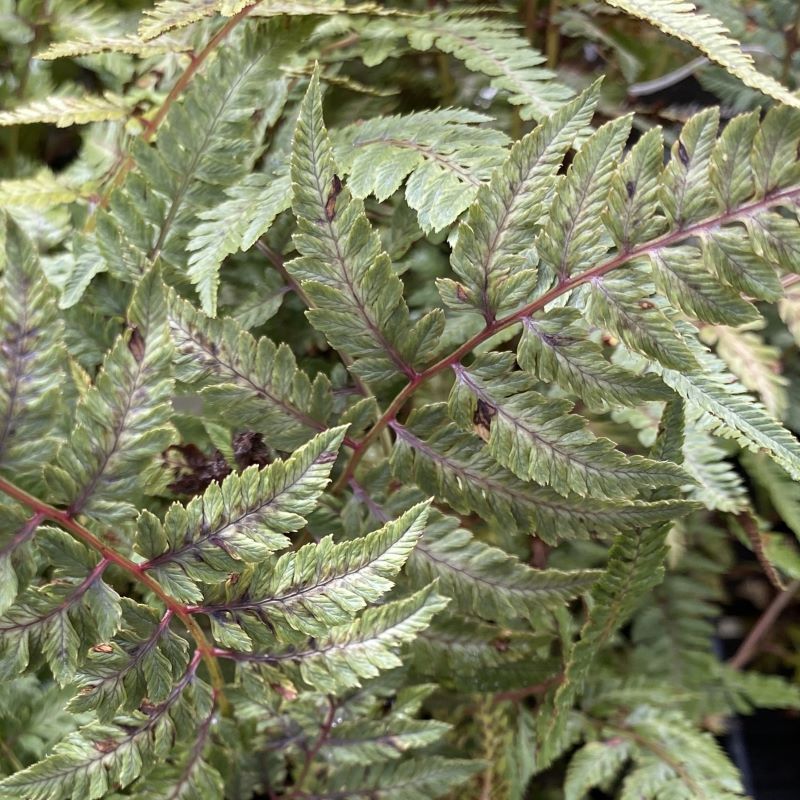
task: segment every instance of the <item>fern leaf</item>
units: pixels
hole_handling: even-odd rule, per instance
[[[751,154],[755,137],[759,127],[759,119],[757,111],[749,114],[737,116],[726,124],[711,155],[709,179],[717,199],[726,210],[731,210],[754,195],[754,184],[751,160]]]
[[[711,194],[709,182],[711,152],[715,144],[719,125],[719,111],[715,107],[693,115],[682,129],[679,139],[673,144],[671,157],[664,171],[661,189],[661,202],[672,228],[684,227],[705,217],[711,202]]]
[[[570,90],[558,81],[553,72],[541,66],[546,59],[518,34],[516,26],[500,19],[490,19],[461,11],[454,11],[408,23],[408,41],[416,49],[426,51],[434,47],[462,61],[469,70],[487,75],[493,87],[508,94],[508,102],[518,107],[522,119],[548,120],[571,96]]]
[[[219,602],[213,598],[204,611],[214,613],[216,625],[223,625],[227,615],[247,626],[244,615],[252,615],[258,624],[268,621],[272,629],[279,632],[292,629],[311,635],[322,635],[334,625],[342,625],[351,621],[359,610],[379,599],[392,587],[394,577],[404,564],[424,529],[427,516],[427,505],[423,504],[414,507],[396,520],[360,539],[334,544],[331,537],[286,554],[276,560],[260,562],[244,574]]]
[[[102,96],[84,94],[80,96],[57,95],[19,105],[12,109],[0,112],[0,127],[5,126],[38,123],[47,123],[54,124],[58,127],[67,127],[77,124],[126,118],[130,111],[129,100],[107,93]]]
[[[105,796],[114,789],[126,787],[156,760],[163,760],[171,750],[176,735],[186,735],[178,730],[182,718],[192,731],[209,711],[211,702],[208,690],[195,679],[198,659],[194,659],[165,701],[154,708],[150,715],[139,713],[119,721],[125,724],[109,725],[94,723],[65,738],[48,757],[28,768],[0,781],[0,798],[23,797],[33,800],[63,800],[82,797],[94,800]]]
[[[306,650],[295,648],[287,652],[262,655],[232,654],[239,659],[268,665],[293,664],[298,666],[303,680],[309,685],[321,691],[331,692],[361,685],[361,680],[376,677],[380,671],[398,667],[402,663],[396,652],[400,646],[411,641],[428,626],[432,617],[446,606],[447,600],[436,594],[434,586],[429,586],[404,599],[367,609],[359,619],[349,625],[335,627],[325,636],[316,640],[314,647]]]
[[[464,611],[489,620],[513,621],[523,614],[529,618],[543,609],[564,604],[589,588],[598,576],[592,569],[566,572],[555,570],[534,570],[498,548],[488,546],[460,527],[452,517],[440,516],[431,521],[408,561],[407,571],[418,585],[439,579],[439,591],[449,597]]]
[[[647,281],[640,268],[631,266],[624,276],[612,275],[593,279],[590,284],[586,315],[591,322],[619,337],[629,348],[653,359],[667,368],[674,370],[690,370],[696,367],[696,361],[691,351],[672,323],[663,312],[656,301],[652,300]]]
[[[202,600],[202,595],[195,582],[214,583],[248,563],[262,562],[271,553],[291,544],[285,534],[300,529],[305,523],[304,515],[310,513],[327,482],[344,433],[343,428],[334,428],[314,438],[285,462],[278,460],[261,470],[252,466],[240,474],[233,473],[220,484],[211,484],[202,496],[194,499],[185,507],[175,504],[169,508],[163,524],[146,510],[138,520],[137,550],[147,560],[142,566],[176,597],[189,602]],[[266,581],[257,570],[252,580],[257,583]]]
[[[332,412],[331,383],[320,373],[313,382],[298,368],[292,350],[285,344],[277,346],[265,337],[257,339],[230,319],[218,320],[209,319],[186,301],[171,294],[169,305],[169,325],[177,353],[176,369],[177,377],[188,384],[201,387],[201,394],[213,409],[225,416],[235,413],[238,425],[263,433],[277,449],[291,451],[328,426],[326,422]]]
[[[670,391],[657,376],[650,374],[638,374],[607,361],[600,346],[588,338],[589,332],[577,309],[563,308],[553,310],[535,318],[529,317],[523,319],[523,333],[518,347],[517,358],[521,367],[546,383],[557,382],[566,390],[580,397],[592,408],[603,408],[610,404],[633,406],[646,401],[665,400],[672,396]]]
[[[63,374],[64,355],[62,348],[63,325],[59,318],[54,292],[42,273],[38,257],[31,243],[15,223],[9,221],[5,228],[5,267],[0,284],[0,470],[17,480],[32,473],[52,459],[59,437],[56,424],[61,405],[58,376]]]
[[[189,47],[173,39],[163,37],[156,41],[146,41],[138,36],[132,34],[122,35],[72,39],[68,41],[52,43],[47,49],[36,54],[38,60],[48,61],[63,58],[71,58],[108,53],[120,53],[142,57],[148,57],[182,51]]]
[[[465,109],[437,109],[400,116],[376,118],[345,128],[336,138],[336,160],[341,170],[349,175],[348,187],[355,197],[363,198],[372,193],[381,201],[393,195],[407,178],[405,197],[410,207],[417,212],[419,224],[426,232],[437,231],[451,224],[471,203],[481,185],[506,159],[508,138],[498,130],[477,126],[490,120],[487,116]]]
[[[445,758],[440,756],[426,756],[396,764],[392,763],[377,767],[341,770],[330,777],[328,784],[334,797],[362,798],[366,800],[428,800],[442,795],[454,787],[461,785],[483,768],[481,762]]]
[[[570,275],[598,262],[608,250],[610,242],[605,236],[598,236],[597,220],[606,203],[616,165],[630,131],[631,117],[624,117],[600,127],[579,150],[563,181],[559,182],[552,204],[549,217],[536,243],[542,265],[547,268],[546,279],[555,276],[561,281],[566,280]]]
[[[745,331],[726,326],[705,327],[701,332],[701,339],[710,344],[716,344],[717,354],[748,390],[756,393],[764,406],[775,419],[781,419],[788,405],[787,388],[788,380],[780,374],[780,354],[777,348],[767,345],[757,332],[750,330]]]
[[[634,496],[642,488],[685,484],[688,476],[672,464],[656,462],[636,456],[628,458],[615,448],[610,440],[597,438],[591,433],[582,417],[569,413],[573,405],[568,401],[547,398],[532,389],[534,382],[524,373],[511,371],[514,354],[488,354],[478,358],[468,369],[455,365],[456,380],[448,403],[451,416],[464,428],[472,430],[478,417],[485,417],[487,448],[493,457],[520,478],[549,486],[562,495],[576,494],[614,500]]]
[[[46,468],[46,478],[61,502],[67,504],[73,514],[84,513],[109,524],[126,520],[133,511],[131,500],[139,492],[148,490],[155,477],[151,471],[153,460],[171,441],[174,435],[171,426],[173,382],[171,375],[172,348],[167,325],[165,290],[158,271],[154,268],[143,279],[135,291],[127,312],[128,330],[119,336],[105,360],[93,387],[82,397],[76,412],[75,428],[69,443],[59,449],[57,463]]]
[[[690,496],[703,504],[706,508],[732,513],[740,513],[747,504],[746,490],[739,475],[730,463],[726,462],[724,451],[714,443],[713,438],[703,431],[691,425],[683,448],[684,466],[697,484],[690,489]]]
[[[660,175],[663,163],[663,137],[660,129],[654,128],[642,136],[632,148],[613,176],[608,197],[608,205],[604,212],[603,219],[620,250],[630,249],[635,243],[653,238],[662,232],[665,225],[659,202]]]
[[[492,459],[479,439],[462,432],[452,424],[448,424],[444,404],[433,404],[412,414],[405,427],[396,422],[392,426],[398,438],[392,456],[392,468],[398,479],[425,487],[436,487],[437,494],[459,513],[475,513],[502,529],[534,533],[550,544],[564,538],[586,537],[592,533],[607,534],[665,521],[684,514],[692,505],[685,502],[671,500],[655,502],[585,500],[574,494],[565,498],[546,488],[538,488],[522,481]]]
[[[461,223],[451,259],[452,268],[463,282],[459,285],[440,279],[439,286],[446,303],[455,308],[469,307],[479,311],[489,323],[500,313],[511,309],[532,294],[535,275],[535,259],[531,246],[556,180],[556,172],[564,155],[576,136],[590,122],[597,99],[598,87],[594,86],[575,100],[562,107],[548,120],[514,145],[506,162],[493,172],[490,182],[481,186],[465,220]]]
[[[187,26],[206,17],[216,15],[221,0],[163,0],[150,9],[146,9],[140,22],[138,32],[142,39],[147,40],[153,39],[171,30]]]
[[[27,667],[33,645],[41,652],[55,679],[62,686],[72,680],[78,665],[80,643],[90,638],[112,636],[119,620],[118,595],[101,580],[108,563],[107,559],[96,559],[89,550],[58,529],[44,528],[38,532],[39,545],[52,565],[53,578],[48,584],[31,587],[22,593],[14,604],[0,618],[0,670],[7,678]]]
[[[648,591],[662,581],[663,565],[667,553],[666,538],[669,526],[661,525],[635,532],[617,534],[611,548],[606,569],[591,590],[592,607],[579,638],[572,648],[568,658],[564,680],[556,692],[553,701],[556,713],[547,729],[561,730],[565,723],[564,714],[572,705],[576,697],[582,690],[595,655],[606,643],[615,630],[627,621]],[[679,460],[683,438],[684,407],[682,402],[676,401],[666,406],[660,428],[660,436],[654,448],[654,455]],[[543,746],[546,751],[549,746],[546,733]]]
[[[704,241],[703,254],[707,267],[736,291],[745,293],[759,299],[774,302],[783,296],[783,289],[773,266],[762,257],[755,253],[750,245],[744,232],[733,229],[724,229],[709,234]]]
[[[315,73],[302,104],[295,133],[291,170],[294,193],[293,208],[299,222],[294,240],[301,257],[289,263],[287,268],[302,284],[315,306],[307,313],[311,322],[324,333],[334,347],[348,352],[363,362],[358,371],[367,380],[385,380],[399,373],[413,376],[413,364],[426,360],[441,330],[442,318],[434,312],[413,329],[410,323],[401,281],[393,270],[388,257],[381,249],[380,240],[365,216],[362,202],[352,197],[336,175],[331,145],[323,122],[319,78]]]
[[[337,726],[335,736],[328,739],[326,745],[321,751],[324,757],[344,766],[357,765],[362,767],[380,762],[398,759],[407,751],[424,747],[437,741],[450,729],[451,725],[433,720],[398,719],[389,721],[361,721],[345,722]]]
[[[0,205],[6,207],[49,208],[77,200],[79,196],[75,191],[58,181],[51,171],[43,170],[34,177],[29,178],[4,180],[0,181]]]
[[[740,297],[738,293],[722,285],[704,268],[700,251],[690,245],[661,249],[651,257],[658,289],[674,306],[693,318],[703,322],[737,326],[751,323],[760,319],[760,315],[754,306]]]
[[[190,234],[187,248],[190,252],[187,274],[198,287],[205,312],[213,316],[216,310],[216,297],[219,283],[218,272],[223,261],[228,255],[251,248],[258,238],[268,230],[279,213],[289,208],[291,204],[291,188],[288,177],[282,178],[259,174],[254,174],[226,190],[227,199],[213,208],[198,214],[199,221]]]
[[[139,708],[145,700],[157,704],[166,700],[174,684],[186,670],[189,660],[187,641],[170,629],[171,611],[160,615],[154,610],[123,597],[120,602],[121,614],[120,630],[111,642],[105,642],[90,648],[87,661],[81,665],[77,679],[80,689],[70,700],[69,708],[74,714],[93,710],[101,723],[110,723],[120,709],[131,712]]]
[[[730,36],[723,23],[709,14],[697,11],[694,4],[680,0],[603,0],[608,4],[655,26],[666,34],[687,42],[698,49],[712,61],[718,64],[747,85],[787,105],[800,107],[800,100],[776,80],[760,72],[755,68],[751,56],[743,51],[740,44]]]
[[[569,764],[564,785],[564,800],[582,800],[592,788],[611,784],[630,755],[630,748],[627,742],[611,740],[604,742],[590,742],[578,750],[572,757]]]
[[[800,444],[795,437],[771,417],[761,404],[746,396],[744,387],[726,373],[720,361],[695,340],[692,350],[703,371],[680,372],[670,369],[657,367],[665,382],[687,401],[688,406],[703,413],[699,421],[701,427],[722,437],[736,440],[742,446],[755,452],[766,451],[774,461],[796,479],[800,479]]]

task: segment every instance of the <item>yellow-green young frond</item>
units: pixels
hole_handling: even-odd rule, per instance
[[[84,94],[78,95],[54,95],[48,98],[18,105],[12,109],[0,112],[0,126],[23,125],[38,123],[54,124],[58,127],[65,127],[93,122],[122,119],[126,118],[130,111],[129,101],[122,97],[107,93],[101,96]]]
[[[653,25],[668,35],[686,41],[747,85],[785,104],[800,107],[800,99],[775,79],[758,71],[755,67],[751,56],[743,51],[740,44],[734,39],[721,21],[713,16],[697,9],[694,4],[683,0],[603,0],[608,4]]]

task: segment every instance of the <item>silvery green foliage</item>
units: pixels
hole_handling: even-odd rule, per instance
[[[796,338],[800,306],[791,291],[800,258],[800,113],[795,96],[757,68],[716,19],[674,0],[607,0],[613,6],[693,45],[743,83],[784,105],[722,121],[717,108],[700,110],[678,130],[643,132],[632,114],[597,122],[603,87],[573,74],[569,89],[507,16],[466,7],[421,12],[415,4],[162,0],[137,23],[97,4],[54,3],[49,44],[0,124],[81,125],[82,151],[61,173],[15,158],[0,187],[0,677],[0,799],[149,800],[524,798],[560,783],[567,800],[579,800],[598,787],[623,799],[742,797],[740,778],[703,723],[759,707],[800,707],[800,689],[781,678],[720,663],[709,646],[732,550],[727,527],[756,552],[775,580],[800,580],[800,559],[790,537],[767,531],[761,510],[800,535],[800,444],[792,430],[790,382],[779,374],[773,303]],[[441,107],[406,106],[380,82],[407,60],[461,80]],[[51,90],[49,61],[69,58],[94,75],[102,91]],[[494,102],[477,111],[465,91]],[[27,36],[10,26],[2,42]]]

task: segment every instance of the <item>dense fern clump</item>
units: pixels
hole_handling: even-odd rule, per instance
[[[760,707],[800,709],[800,687],[787,676],[785,647],[748,669],[765,634],[800,585],[800,461],[797,348],[800,338],[800,18],[783,22],[781,1],[755,3],[764,40],[785,48],[780,63],[764,63],[737,24],[739,5],[660,0],[520,4],[523,26],[511,9],[419,2],[165,0],[143,10],[130,3],[30,2],[2,5],[0,109],[0,636],[0,799],[257,800],[584,798],[595,789],[622,800],[728,800],[749,792],[718,740],[731,716]],[[763,596],[764,616],[728,662],[714,645],[738,561]],[[693,72],[723,103],[661,109],[636,100]],[[643,37],[681,77],[659,75],[629,33]]]

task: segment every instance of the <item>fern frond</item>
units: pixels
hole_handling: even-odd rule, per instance
[[[55,95],[45,99],[31,101],[6,111],[0,111],[0,126],[20,125],[38,123],[49,123],[61,127],[100,121],[125,119],[130,111],[130,100],[107,92],[101,96],[83,94],[79,96]]]
[[[264,433],[277,449],[290,451],[307,441],[317,432],[324,429],[333,409],[330,381],[320,372],[312,382],[306,374],[298,368],[292,351],[285,343],[278,346],[265,337],[257,339],[230,319],[213,321],[185,301],[172,294],[169,303],[169,325],[177,353],[176,373],[179,380],[201,388],[201,394],[220,415],[236,414],[237,424]]]
[[[187,26],[199,20],[216,14],[220,5],[220,0],[161,0],[153,8],[145,10],[139,25],[138,35],[144,40],[153,39],[171,30]]]
[[[729,32],[721,21],[709,14],[698,11],[693,3],[676,0],[603,0],[608,4],[653,25],[668,35],[686,41],[747,85],[783,103],[800,108],[800,99],[773,78],[758,71],[755,67],[751,56],[743,51],[740,44],[730,36]]]
[[[780,353],[777,348],[767,345],[759,334],[752,330],[740,330],[727,326],[705,327],[701,332],[701,339],[709,344],[716,345],[716,352],[718,356],[749,391],[755,392],[764,406],[774,418],[780,420],[783,416],[788,404],[787,390],[788,380],[780,374]]]
[[[568,88],[559,82],[553,72],[542,67],[546,59],[518,34],[516,25],[501,19],[491,19],[462,11],[455,11],[407,23],[409,44],[416,49],[426,51],[434,47],[461,60],[468,69],[488,76],[494,88],[508,93],[508,102],[518,107],[522,119],[547,120],[563,104],[569,100],[572,94]]]
[[[575,138],[590,122],[597,101],[598,87],[594,86],[560,109],[548,120],[514,145],[505,163],[494,171],[488,184],[481,185],[465,219],[458,228],[458,236],[451,258],[451,266],[462,282],[458,284],[442,278],[438,282],[440,293],[447,304],[455,310],[466,306],[479,312],[491,323],[500,312],[508,311],[531,295],[535,284],[536,260],[531,244],[538,230],[556,180],[556,172],[564,155]]]
[[[5,230],[5,269],[0,278],[0,471],[16,480],[24,478],[52,459],[59,440],[57,420],[61,409],[58,376],[63,376],[64,355],[62,342],[63,324],[59,318],[54,291],[45,278],[33,245],[15,223],[0,220]],[[50,436],[41,436],[42,431],[50,431]]]
[[[214,712],[209,690],[194,676],[200,659],[195,657],[165,700],[146,714],[140,712],[121,718],[117,724],[93,723],[63,740],[48,757],[29,768],[0,781],[0,798],[8,798],[24,796],[33,800],[63,800],[83,797],[92,800],[103,797],[115,787],[126,787],[157,760],[162,760],[171,750],[175,736],[197,735],[194,725],[202,732],[201,720]],[[180,731],[181,720],[190,722],[192,729]]]
[[[800,445],[792,435],[769,415],[762,405],[747,396],[745,388],[724,371],[724,366],[696,340],[691,344],[694,355],[703,371],[679,372],[673,369],[657,368],[663,380],[688,402],[690,408],[698,409],[702,415],[698,422],[701,427],[719,436],[737,441],[742,446],[755,452],[764,450],[795,479],[800,479]]]
[[[403,295],[403,287],[366,216],[361,201],[352,197],[336,175],[331,144],[323,122],[319,78],[315,72],[301,107],[295,132],[291,170],[294,193],[293,208],[298,220],[298,231],[293,239],[301,257],[287,264],[287,269],[301,284],[315,306],[308,313],[309,320],[324,333],[333,346],[355,356],[360,375],[367,380],[387,380],[399,374],[414,375],[414,364],[423,363],[430,356],[443,325],[442,315],[433,312],[412,328]]]
[[[108,524],[123,522],[133,513],[132,499],[152,488],[155,476],[152,472],[153,461],[172,440],[174,434],[170,424],[173,386],[171,361],[173,350],[169,335],[164,287],[158,269],[152,269],[141,281],[135,290],[126,314],[127,330],[120,335],[106,358],[94,384],[82,397],[76,410],[75,427],[70,441],[59,448],[56,463],[47,467],[45,476],[54,493],[74,514],[83,513]]]
[[[295,647],[290,650],[266,654],[228,653],[234,659],[269,665],[296,665],[304,682],[321,691],[332,692],[361,685],[361,680],[376,677],[381,671],[395,668],[402,664],[397,654],[398,647],[411,641],[428,626],[433,616],[447,606],[447,600],[435,593],[435,586],[429,586],[404,599],[367,609],[358,620],[349,625],[334,627],[323,637],[316,640],[312,648]]]
[[[50,44],[47,49],[36,54],[36,58],[43,61],[48,61],[63,58],[71,58],[108,53],[120,53],[142,57],[148,57],[187,50],[188,46],[174,39],[163,37],[156,40],[147,41],[133,34],[109,36],[99,38],[80,38]]]
[[[285,462],[278,460],[263,469],[251,467],[240,474],[233,473],[220,484],[211,484],[202,496],[194,499],[185,507],[174,503],[167,512],[163,524],[150,512],[144,511],[138,522],[137,550],[146,560],[142,568],[150,572],[174,596],[189,602],[202,601],[203,594],[197,586],[199,582],[216,583],[243,567],[243,563],[259,563],[273,552],[291,544],[286,534],[300,529],[306,522],[304,516],[315,507],[318,497],[326,485],[344,433],[343,428],[333,428],[319,435],[297,451]],[[256,584],[267,580],[257,572],[250,579]]]
[[[381,202],[394,194],[406,180],[405,199],[416,212],[420,226],[427,232],[440,230],[450,224],[469,206],[480,186],[506,159],[508,138],[497,130],[478,124],[488,122],[490,117],[465,109],[437,109],[390,117],[379,117],[345,128],[336,138],[336,161],[342,171],[349,175],[348,187],[355,197],[363,198],[373,193]]]
[[[747,503],[746,491],[741,479],[732,465],[725,460],[725,453],[706,432],[690,424],[683,450],[684,466],[697,484],[690,489],[690,496],[703,504],[706,508],[731,513],[739,513]]]
[[[427,504],[414,507],[394,521],[360,539],[334,544],[331,536],[275,559],[260,561],[241,575],[234,586],[228,587],[223,597],[212,597],[204,612],[213,613],[216,627],[227,629],[229,619],[234,628],[241,626],[245,633],[235,632],[238,638],[246,638],[251,620],[260,626],[266,621],[274,632],[296,630],[309,635],[321,635],[332,626],[348,623],[366,604],[377,602],[393,585],[393,579],[406,561],[424,529],[427,516]]]
[[[615,167],[629,134],[632,121],[631,117],[622,117],[603,126],[591,136],[578,151],[563,180],[558,183],[552,202],[548,219],[535,243],[544,271],[540,276],[540,284],[548,283],[552,276],[563,282],[572,275],[598,262],[608,250],[610,242],[607,236],[598,235],[597,220],[607,200]]]
[[[57,180],[50,170],[45,169],[32,178],[0,180],[0,204],[4,207],[48,208],[73,202],[79,198],[79,194],[75,191]]]
[[[637,456],[628,458],[615,448],[610,440],[597,438],[590,432],[584,419],[570,412],[573,405],[568,401],[547,398],[533,390],[534,383],[525,373],[512,371],[514,354],[488,354],[477,358],[469,368],[455,367],[456,380],[447,405],[451,416],[463,429],[473,430],[477,423],[489,429],[481,433],[492,456],[521,479],[549,486],[562,495],[576,494],[614,500],[635,496],[640,489],[685,484],[688,476],[673,464],[656,462]]]
[[[664,573],[663,564],[667,553],[666,540],[668,526],[660,525],[630,533],[621,533],[617,535],[609,552],[608,562],[602,576],[594,585],[591,592],[591,610],[578,640],[571,649],[565,670],[564,680],[554,695],[553,702],[556,713],[551,723],[546,725],[542,747],[547,753],[552,728],[562,729],[565,723],[564,716],[582,690],[595,655],[607,642],[613,632],[628,620],[649,590],[661,582]],[[684,436],[684,410],[682,401],[675,401],[666,406],[661,422],[659,439],[653,449],[653,455],[679,462]]]
[[[579,749],[572,757],[568,766],[564,786],[564,800],[582,800],[592,788],[611,785],[630,755],[630,746],[628,742],[613,739],[605,742],[590,742]]]
[[[531,618],[543,609],[561,605],[588,589],[598,577],[598,573],[588,570],[564,572],[557,570],[534,570],[498,548],[487,545],[475,538],[452,518],[435,514],[408,562],[407,571],[417,584],[427,584],[438,578],[440,593],[450,597],[459,608],[484,619],[513,622],[522,614]]]
[[[213,316],[216,309],[216,294],[219,280],[218,276],[219,268],[226,257],[239,251],[247,250],[255,244],[256,240],[268,230],[277,216],[291,206],[291,187],[288,177],[279,177],[263,174],[253,174],[226,190],[227,199],[211,209],[198,214],[199,221],[189,235],[187,249],[190,253],[187,274],[200,288],[204,311]]]

